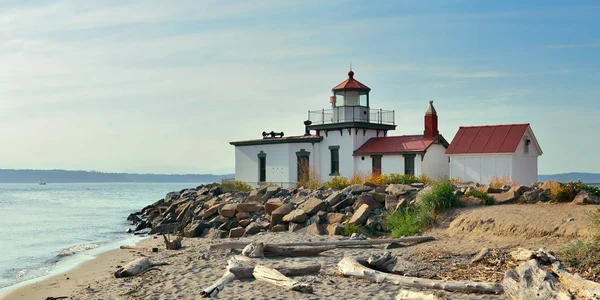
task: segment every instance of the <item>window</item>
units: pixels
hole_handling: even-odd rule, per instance
[[[415,175],[415,159],[416,155],[414,154],[405,154],[404,156],[403,154],[405,161],[405,174],[410,175]]]
[[[258,155],[259,163],[259,182],[266,182],[266,152],[265,154],[262,150]]]
[[[373,155],[371,156],[372,160],[372,174],[375,178],[375,176],[380,176],[382,173],[382,167],[381,160],[382,156],[380,155]]]
[[[524,145],[524,154],[529,154],[529,146],[531,141],[530,139],[526,137]]]
[[[359,105],[362,106],[366,106],[364,107],[368,106],[368,95],[366,94],[360,94],[359,97]]]
[[[311,152],[305,151],[305,149],[301,149],[300,151],[296,152],[297,158],[297,181],[300,182],[304,182],[309,180],[310,178],[310,163],[309,159],[310,153]]]
[[[329,147],[330,151],[331,169],[330,176],[335,176],[339,175],[339,146],[331,146]]]

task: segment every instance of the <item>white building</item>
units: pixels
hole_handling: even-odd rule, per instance
[[[393,136],[388,137],[388,132],[396,128],[394,111],[370,108],[370,88],[354,79],[354,71],[349,71],[347,80],[332,88],[333,95],[330,99],[331,108],[314,111],[309,111],[309,120],[305,122],[305,135],[284,137],[275,133],[263,133],[262,139],[231,142],[235,147],[235,166],[236,179],[255,185],[271,182],[284,185],[293,186],[302,178],[315,173],[323,182],[334,176],[340,175],[350,177],[355,174],[379,174],[400,173],[418,175],[425,174],[433,178],[439,178],[449,175],[448,159],[445,153],[448,143],[438,132],[438,117],[431,100],[425,115],[425,129],[423,135]]]
[[[538,169],[538,157],[543,153],[529,124],[511,124],[505,125],[460,127],[446,153],[450,158],[450,177],[465,182],[471,181],[482,183],[489,183],[494,177],[507,178],[515,184],[527,185],[537,181]]]

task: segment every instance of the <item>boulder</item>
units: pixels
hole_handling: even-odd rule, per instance
[[[361,206],[366,203],[369,207],[373,207],[374,205],[374,198],[372,194],[364,193],[358,197],[352,206],[355,211]]]
[[[479,206],[483,204],[483,202],[481,199],[474,197],[471,196],[467,197],[463,197],[459,198],[459,202],[460,202],[462,206],[467,206],[465,207],[474,206]]]
[[[372,191],[371,193],[373,196],[373,198],[376,202],[385,203],[386,196],[390,196],[388,194],[384,193],[377,193]]]
[[[239,221],[239,226],[244,227],[244,228],[248,226],[252,221],[251,219],[244,219]]]
[[[502,193],[503,191],[502,189],[498,188],[496,188],[488,186],[489,187],[485,187],[479,188],[477,189],[485,193],[490,194],[495,194]]]
[[[314,235],[320,235],[324,234],[324,231],[322,227],[319,223],[313,223],[296,231],[299,233]]]
[[[580,205],[591,204],[600,204],[600,197],[597,196],[588,192],[588,191],[583,190],[578,193],[572,202],[574,204]]]
[[[505,293],[509,299],[572,299],[571,295],[567,292],[559,288],[559,282],[552,274],[540,267],[539,263],[534,258],[523,263],[514,269],[507,270],[502,283]]]
[[[353,215],[348,224],[357,225],[362,225],[366,222],[371,212],[371,208],[366,204],[364,204],[358,208]]]
[[[307,221],[308,218],[304,210],[301,209],[297,209],[292,211],[288,214],[284,216],[283,216],[282,220],[285,222],[303,223],[303,222]]]
[[[245,233],[245,229],[242,227],[238,227],[230,229],[228,238],[238,238],[243,237],[244,233]]]
[[[291,232],[295,232],[303,228],[304,226],[300,224],[296,223],[289,223],[288,227],[288,231]]]
[[[408,208],[409,202],[406,198],[402,198],[398,200],[398,203],[396,207],[396,210],[402,208]]]
[[[353,206],[352,205],[355,201],[355,199],[350,197],[347,198],[343,200],[331,207],[331,210],[334,212],[338,212],[344,209],[349,206]]]
[[[170,223],[166,224],[161,224],[155,227],[154,226],[150,232],[150,234],[166,234],[173,233],[177,231],[178,223]]]
[[[416,205],[420,205],[418,204],[422,203],[422,197],[426,194],[431,193],[433,190],[433,186],[430,185],[419,191],[416,195],[416,197],[414,203]],[[408,203],[411,204],[413,203]]]
[[[251,218],[251,214],[247,212],[240,212],[236,214],[236,217],[238,220],[249,219]]]
[[[533,188],[529,186],[520,185],[518,186],[514,186],[509,189],[509,191],[513,191],[519,194],[520,195],[524,194],[526,192],[533,190]]]
[[[527,192],[525,192],[522,197],[524,202],[529,204],[533,204],[539,202],[545,202],[550,201],[551,191],[550,189],[537,189]]]
[[[361,194],[365,192],[369,192],[374,189],[373,188],[373,187],[366,186],[361,184],[355,184],[347,187],[343,190],[342,189],[342,193],[347,194],[353,194],[357,195]]]
[[[520,195],[519,193],[513,190],[508,190],[510,191],[498,194],[494,194],[490,195],[495,199],[496,204],[511,204],[515,203],[519,199]]]
[[[215,228],[211,228],[209,229],[205,229],[204,233],[203,233],[202,237],[208,239],[221,239],[227,237],[228,233],[227,231],[220,230]]]
[[[189,238],[200,237],[203,233],[205,229],[210,227],[211,226],[207,223],[203,221],[199,220],[195,220],[190,223],[184,228],[183,232],[183,236]]]
[[[243,203],[237,204],[237,211],[240,212],[260,212],[264,210],[264,206],[258,203],[250,202],[246,203]]]
[[[178,192],[171,192],[165,195],[164,202],[171,202],[176,200],[180,197],[180,193]]]
[[[275,210],[271,213],[271,224],[276,224],[282,221],[283,217],[288,214],[294,210],[294,206],[293,205],[288,203],[289,204],[284,204]]]
[[[266,213],[269,214],[284,204],[284,203],[281,199],[277,198],[271,198],[265,203],[264,208]]]
[[[335,223],[327,226],[327,231],[330,236],[341,235],[342,235],[343,230],[344,226],[339,223]]]
[[[219,209],[219,214],[224,217],[234,217],[236,214],[237,205],[235,204],[226,204]]]
[[[310,197],[301,207],[303,211],[307,214],[312,215],[325,208],[325,204],[326,203],[321,200],[314,197]]]
[[[386,193],[390,194],[397,197],[403,195],[407,194],[409,192],[418,190],[418,189],[410,185],[400,184],[391,184],[385,189]]]
[[[242,201],[245,202],[261,202],[264,195],[264,192],[261,192],[261,190],[255,189],[251,191],[246,201]]]
[[[210,217],[216,214],[223,205],[224,204],[216,204],[205,210],[202,216],[202,217],[206,218],[205,219]]]
[[[272,232],[281,232],[286,231],[286,228],[284,224],[276,224],[278,225],[274,225],[271,229]]]
[[[340,202],[342,197],[342,193],[339,191],[334,191],[330,196],[325,199],[325,202],[330,206],[332,206]]]
[[[399,201],[397,197],[390,195],[386,195],[385,200],[385,209],[389,211],[394,211],[397,209]]]
[[[548,180],[540,185],[540,189],[544,190],[549,189],[554,191],[565,184],[551,180]]]
[[[138,231],[143,229],[147,227],[148,224],[147,223],[145,220],[142,220],[141,222],[137,224],[136,229],[135,227],[134,231]]]
[[[345,216],[343,215],[345,214],[337,213],[328,213],[326,216],[326,217],[328,224],[341,223],[343,222]]]
[[[260,221],[258,220],[255,222],[253,222],[248,225],[245,229],[245,234],[248,235],[255,234],[263,230],[265,230],[269,227],[269,223],[264,221]]]

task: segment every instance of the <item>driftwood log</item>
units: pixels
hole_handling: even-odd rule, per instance
[[[274,269],[259,265],[254,268],[253,275],[256,279],[270,283],[288,290],[296,291],[306,293],[312,293],[313,289],[311,285],[293,280],[287,277],[278,271]]]
[[[325,246],[303,247],[289,247],[274,245],[265,244],[261,242],[255,242],[247,245],[242,251],[242,255],[252,258],[274,257],[277,256],[293,257],[304,256],[310,256],[317,255],[323,252],[335,249],[337,246]]]
[[[274,269],[278,271],[282,274],[286,276],[299,276],[318,273],[321,268],[321,264],[313,264],[313,265],[294,267],[278,267]],[[228,270],[235,275],[236,279],[240,280],[245,279],[250,279],[254,278],[253,274],[254,270],[254,267],[236,267]]]
[[[143,251],[150,252],[158,252],[158,248],[154,247],[144,247],[136,246],[122,245],[121,244],[120,249],[133,250]]]
[[[150,270],[155,269],[156,266],[160,266],[167,265],[167,263],[153,263],[146,257],[141,257],[131,262],[120,268],[113,274],[115,278],[132,277],[146,272]]]
[[[571,274],[564,268],[560,262],[555,262],[553,265],[553,271],[558,277],[560,281],[571,293],[579,295],[585,299],[589,299],[600,300],[600,284],[583,278],[577,274]]]
[[[501,293],[503,290],[502,285],[494,283],[466,281],[453,281],[435,280],[403,276],[382,272],[363,266],[356,258],[350,257],[344,257],[338,264],[339,272],[343,275],[356,277],[379,283],[382,282],[387,282],[408,288],[412,287],[417,288],[437,289],[455,292],[467,292],[490,293]]]
[[[423,292],[413,291],[403,290],[399,292],[400,293],[396,296],[396,300],[441,300],[442,298],[431,292]]]
[[[165,246],[167,250],[177,250],[182,248],[182,238],[179,236],[177,236],[174,240],[170,240],[170,237],[168,237],[163,234],[164,242],[165,242]]]
[[[392,255],[390,252],[386,252],[382,255],[373,255],[369,256],[366,260],[364,260],[369,267],[379,271],[386,272],[392,272],[397,262],[397,257]],[[362,257],[358,257],[357,260],[359,263],[364,264]]]
[[[241,263],[233,257],[228,260],[228,265],[223,276],[212,285],[204,289],[200,294],[205,298],[211,298],[217,296],[219,292],[223,290],[226,284],[232,282],[236,277],[229,269],[242,267]]]
[[[433,237],[425,236],[417,236],[413,237],[409,237],[393,239],[382,239],[360,240],[334,241],[311,242],[301,243],[290,243],[274,244],[269,246],[290,247],[305,247],[324,246],[347,247],[367,246],[397,243],[414,243],[425,242],[435,240]],[[226,243],[212,245],[209,247],[209,251],[229,249],[244,249],[251,242],[232,242]]]
[[[558,281],[553,275],[541,268],[537,260],[533,259],[525,262],[513,269],[506,271],[505,276],[502,283],[504,288],[505,294],[511,299],[529,299],[533,300],[537,299],[541,300],[550,299],[572,299],[571,294],[558,288]]]
[[[242,255],[252,258],[264,258],[264,247],[265,247],[264,243],[260,242],[257,242],[249,244],[242,250]]]

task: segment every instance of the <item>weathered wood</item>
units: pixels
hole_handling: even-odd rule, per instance
[[[348,276],[352,276],[379,283],[382,282],[389,282],[404,287],[424,288],[433,289],[437,289],[456,292],[500,293],[503,291],[502,285],[493,283],[468,281],[453,281],[435,280],[403,276],[381,272],[366,267],[359,263],[356,258],[350,257],[345,257],[338,263],[338,267],[341,274]]]
[[[385,252],[384,254],[380,254],[370,255],[365,261],[367,265],[371,268],[384,272],[392,272],[397,262],[397,257],[392,255],[390,252]],[[356,259],[360,263],[362,259],[360,257]]]
[[[266,244],[263,249],[264,253],[264,256],[268,257],[279,256],[293,257],[302,256],[310,256],[317,255],[323,252],[335,249],[335,246],[324,246],[302,247],[284,247],[276,245],[272,245]]]
[[[271,246],[290,247],[300,247],[323,246],[350,247],[379,245],[394,243],[414,243],[425,242],[435,240],[435,238],[427,236],[415,236],[413,237],[408,237],[393,239],[382,239],[360,240],[336,241],[309,242],[301,243],[290,243],[274,244]],[[228,249],[244,249],[250,242],[229,242],[231,243],[226,243],[211,245],[209,248],[210,251]]]
[[[306,293],[312,293],[313,289],[311,285],[293,280],[287,277],[278,271],[276,270],[259,265],[254,268],[253,275],[257,280],[261,280],[275,285],[286,289]]]
[[[164,263],[153,263],[146,257],[141,257],[129,263],[122,267],[117,269],[113,274],[115,278],[132,277],[141,274],[150,270],[157,266],[167,265]]]
[[[122,245],[121,244],[120,249],[133,250],[143,251],[150,252],[158,252],[158,248],[152,247],[131,246],[128,245]]]
[[[558,280],[548,272],[541,268],[537,260],[532,259],[525,262],[513,269],[506,271],[504,279],[502,283],[505,293],[510,299],[529,299],[533,300],[538,299],[542,300],[549,299],[571,299],[571,295],[567,292],[563,291],[558,288]]]
[[[300,276],[310,274],[314,274],[319,272],[321,268],[321,264],[313,264],[313,265],[294,267],[278,267],[274,269],[286,276]],[[230,272],[234,274],[238,280],[245,279],[249,279],[254,278],[253,273],[255,267],[238,267],[234,268],[230,268]]]
[[[442,298],[430,292],[422,292],[403,290],[399,292],[400,293],[396,296],[396,300],[441,300]]]
[[[489,248],[482,248],[482,249],[478,254],[474,256],[470,262],[472,264],[481,261],[489,252],[490,251]]]
[[[228,260],[228,265],[223,276],[212,285],[204,289],[201,293],[203,298],[211,298],[217,296],[219,292],[223,290],[226,284],[232,282],[236,278],[234,274],[229,269],[241,267],[241,263],[233,257]]]
[[[265,246],[264,243],[260,242],[254,242],[256,243],[251,243],[246,246],[242,251],[242,255],[252,258],[264,258],[264,250]]]
[[[182,238],[179,236],[178,236],[173,240],[171,242],[170,237],[168,237],[163,234],[164,242],[165,242],[165,246],[167,250],[177,250],[182,248]]]
[[[553,271],[558,277],[561,283],[571,292],[587,299],[600,300],[600,284],[583,278],[578,274],[571,274],[564,268],[560,262],[555,262],[553,265]]]

